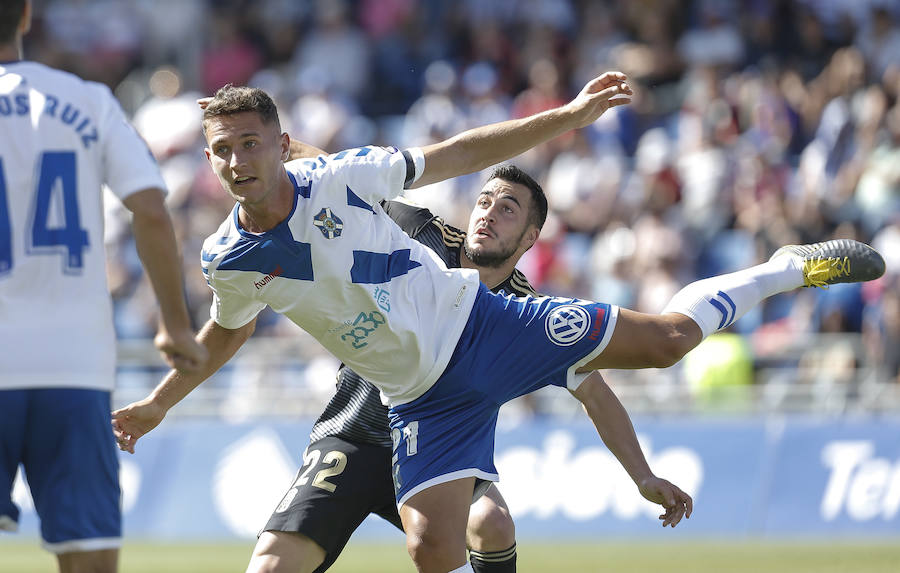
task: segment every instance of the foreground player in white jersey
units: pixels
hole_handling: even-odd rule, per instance
[[[589,125],[610,107],[629,101],[610,97],[631,93],[623,74],[612,72],[590,81],[571,103],[539,114],[470,130],[438,144],[394,153],[370,146],[308,161],[281,163],[289,151],[289,136],[281,132],[274,103],[261,89],[222,88],[203,113],[208,159],[224,188],[238,202],[230,216],[204,246],[203,267],[214,294],[211,318],[198,337],[212,355],[202,373],[170,377],[138,406],[170,408],[232,356],[252,332],[255,315],[267,305],[296,322],[350,367],[377,386],[389,402],[395,455],[393,471],[396,495],[410,553],[420,571],[472,571],[466,559],[465,526],[477,479],[497,481],[492,452],[497,411],[502,403],[548,384],[564,386],[576,393],[586,373],[594,369],[665,367],[674,364],[711,333],[727,327],[765,297],[797,288],[874,279],[884,273],[884,261],[873,249],[851,240],[782,248],[767,262],[739,272],[694,282],[677,293],[660,315],[642,314],[606,304],[572,299],[503,297],[489,292],[472,269],[448,269],[434,254],[401,231],[378,204],[399,195],[404,186],[423,185],[481,169],[507,159],[567,131]],[[115,426],[121,448],[132,450],[135,440],[151,429],[130,419],[127,408],[115,413]],[[665,508],[664,523],[675,524],[690,508],[679,502]],[[479,225],[474,236],[487,239],[493,236],[489,225]],[[533,243],[540,232],[531,225],[522,238]]]
[[[138,249],[159,301],[162,320],[156,342],[172,367],[191,370],[205,360],[206,350],[194,340],[182,292],[180,261],[171,222],[164,204],[164,183],[148,149],[128,123],[109,89],[33,62],[21,61],[21,40],[30,24],[30,4],[23,0],[0,0],[0,356],[0,530],[16,531],[19,513],[10,492],[21,462],[40,519],[43,546],[57,555],[61,571],[115,572],[121,533],[117,451],[107,417],[115,370],[115,339],[106,280],[101,187],[105,183],[133,214],[133,228]]]

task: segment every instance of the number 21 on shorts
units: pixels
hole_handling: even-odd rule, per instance
[[[396,464],[398,457],[398,451],[401,441],[405,440],[406,444],[406,455],[411,456],[416,454],[418,449],[417,436],[418,438],[418,421],[411,421],[403,427],[402,431],[398,428],[392,429],[391,434],[393,450],[392,464]]]

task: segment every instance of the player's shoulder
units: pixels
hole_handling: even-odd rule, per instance
[[[397,151],[393,148],[385,148],[377,146],[366,146],[348,149],[331,154],[321,154],[314,157],[304,157],[291,160],[285,163],[286,170],[293,175],[301,182],[312,183],[313,187],[317,187],[323,184],[342,181],[356,171],[368,168],[368,164],[381,162]]]
[[[70,97],[82,94],[91,98],[102,98],[107,101],[115,98],[108,86],[98,82],[84,79],[73,73],[48,66],[39,62],[29,61],[22,61],[17,65],[8,67],[9,71],[19,74],[29,83],[36,84],[38,88],[50,89],[55,87],[59,89],[61,94]]]
[[[221,224],[218,229],[204,240],[201,252],[201,264],[203,269],[206,274],[215,269],[218,263],[231,249],[238,240],[240,236],[234,221],[234,210],[232,210]]]
[[[387,215],[391,217],[404,231],[412,237],[416,237],[431,223],[438,219],[428,208],[414,203],[402,196],[392,200],[383,202],[382,205]]]
[[[441,234],[444,244],[449,250],[458,249],[464,244],[466,236],[466,232],[454,226],[447,223],[440,217],[436,217],[430,222]]]
[[[538,296],[536,291],[527,278],[519,269],[514,269],[512,274],[497,288],[515,296]]]

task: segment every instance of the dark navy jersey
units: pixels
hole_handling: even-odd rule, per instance
[[[342,365],[337,374],[337,391],[313,427],[310,438],[313,442],[325,437],[334,436],[350,441],[392,447],[387,416],[387,407],[382,404],[379,390],[348,367]],[[450,269],[460,267],[465,232],[448,224],[425,208],[408,204],[401,201],[388,201],[383,204],[385,212],[411,237],[434,251]],[[506,280],[492,289],[495,293],[502,291],[516,296],[536,295],[523,273],[516,269]]]

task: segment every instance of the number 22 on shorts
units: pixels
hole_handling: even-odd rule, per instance
[[[347,455],[340,451],[334,450],[327,453],[322,458],[322,463],[329,466],[317,471],[311,485],[333,493],[337,486],[326,479],[339,475],[343,472],[347,464]],[[313,468],[317,466],[321,455],[321,450],[310,450],[304,457],[304,464],[306,468],[297,479],[295,483],[296,488],[302,486],[309,482],[309,475]]]

